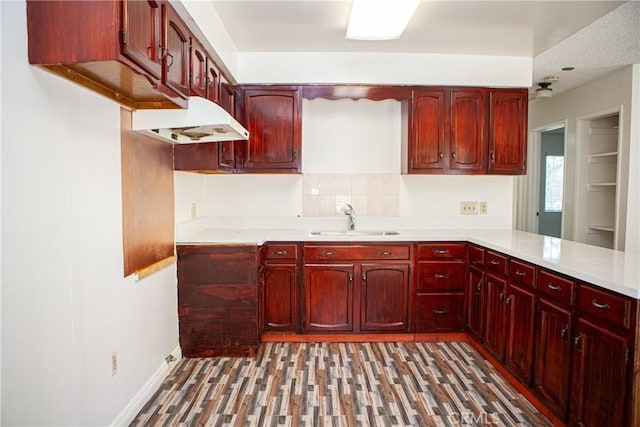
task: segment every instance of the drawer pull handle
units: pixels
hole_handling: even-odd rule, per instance
[[[504,301],[504,292],[501,292],[499,295],[499,301],[502,302]]]
[[[434,277],[437,279],[447,279],[449,278],[449,274],[434,274]]]
[[[321,253],[322,256],[327,257],[334,257],[336,256],[336,252],[332,250],[323,250]]]
[[[610,309],[610,308],[609,304],[602,304],[598,303],[596,299],[593,299],[592,301],[592,305],[597,308],[604,310],[606,310]]]
[[[549,289],[555,292],[559,291],[561,288],[561,287],[552,283],[549,283],[547,286]]]
[[[445,309],[434,309],[432,312],[436,315],[445,315],[449,312]]]
[[[493,265],[498,265],[501,263],[498,260],[494,259],[493,259],[489,262]]]
[[[390,251],[388,251],[384,250],[386,251],[382,251],[378,254],[381,256],[391,256],[393,253]]]
[[[287,253],[287,251],[285,250],[276,250],[272,253],[275,255],[286,255]]]
[[[434,253],[438,255],[444,255],[449,253],[449,250],[445,249],[436,249],[438,250],[434,250]]]
[[[517,276],[521,276],[522,277],[526,276],[526,272],[522,271],[518,269],[517,269],[515,273]]]

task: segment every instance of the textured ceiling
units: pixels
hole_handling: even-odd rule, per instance
[[[560,81],[552,85],[555,94],[599,77],[622,66],[640,62],[640,2],[600,1],[456,1],[422,1],[409,25],[400,40],[377,42],[348,40],[344,38],[351,6],[350,0],[211,0],[226,29],[239,52],[397,52],[516,56],[533,56],[533,81],[538,82],[548,75],[560,76]],[[577,67],[573,72],[560,72],[561,68],[567,66]]]

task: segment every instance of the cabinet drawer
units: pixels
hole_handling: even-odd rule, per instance
[[[553,298],[570,305],[574,305],[575,286],[575,282],[571,280],[551,273],[545,270],[539,270],[537,285],[538,289],[543,293]]]
[[[508,265],[509,277],[512,281],[522,285],[527,286],[533,288],[534,286],[535,271],[535,267],[520,261],[512,259],[510,259]]]
[[[499,274],[505,276],[507,275],[507,257],[501,254],[487,250],[486,255],[486,267],[487,271],[491,271]]]
[[[630,327],[630,322],[632,302],[631,299],[589,286],[581,284],[578,288],[577,293],[577,305],[580,310],[586,313],[592,314],[598,318],[623,327],[627,329]]]
[[[418,258],[422,260],[450,260],[448,259],[464,260],[465,252],[465,243],[430,243],[428,244],[418,244]]]
[[[449,290],[462,290],[464,286],[465,270],[465,266],[463,262],[430,261],[426,262],[422,261],[418,263],[418,270],[417,287],[418,291]]]
[[[464,294],[460,293],[438,293],[436,294],[418,294],[416,306],[416,332],[445,331],[463,331]]]
[[[350,245],[346,246],[336,245],[325,245],[321,246],[305,246],[304,251],[305,260],[402,260],[408,260],[410,257],[410,249],[409,245]]]
[[[292,244],[286,243],[282,244],[270,244],[266,245],[263,253],[264,259],[289,259],[294,260],[298,258],[298,245],[291,243]]]
[[[469,265],[479,267],[484,267],[485,263],[485,249],[474,245],[468,245],[468,255]]]

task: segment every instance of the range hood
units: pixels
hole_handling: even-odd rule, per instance
[[[193,96],[188,98],[188,109],[140,109],[132,112],[132,129],[173,143],[196,143],[247,140],[250,133],[226,111],[218,105],[202,97]]]

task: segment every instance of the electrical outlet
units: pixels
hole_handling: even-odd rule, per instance
[[[117,352],[113,352],[111,355],[111,376],[115,376],[117,374],[118,368],[118,363]]]
[[[478,202],[470,202],[466,201],[468,202],[460,202],[460,215],[477,215],[478,213]]]
[[[191,219],[196,219],[197,217],[197,206],[196,202],[192,202],[191,205],[191,210],[190,215],[191,213]]]
[[[483,202],[479,202],[478,206],[479,208],[479,214],[482,215],[486,215],[488,212],[487,202],[485,201]]]

